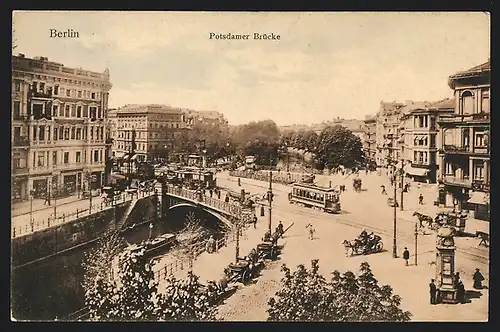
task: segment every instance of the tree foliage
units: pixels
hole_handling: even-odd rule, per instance
[[[279,131],[275,122],[271,120],[263,120],[265,121],[252,122],[232,128],[231,137],[231,141],[234,146],[237,153],[244,156],[248,155],[252,155],[257,158],[256,163],[263,165],[275,165],[277,161],[277,157],[279,144]]]
[[[292,272],[284,264],[282,270],[284,274],[281,288],[274,297],[269,300],[268,312],[270,321],[324,321],[347,322],[406,322],[410,320],[411,313],[400,309],[401,299],[398,295],[394,295],[391,287],[387,285],[380,286],[374,276],[368,263],[362,263],[358,275],[348,271],[341,275],[337,270],[332,273],[332,278],[329,282],[320,274],[318,260],[313,260],[310,269],[306,269],[303,265],[299,265],[296,271]]]
[[[359,137],[355,136],[350,130],[340,125],[330,126],[324,128],[318,137],[316,153],[319,156],[318,161],[319,165],[326,165],[328,168],[335,167],[342,165],[348,168],[351,168],[359,166],[364,162],[364,156],[362,148],[362,143]]]
[[[208,320],[215,318],[215,308],[212,304],[213,300],[208,292],[200,291],[204,288],[193,273],[189,271],[187,279],[183,280],[172,278],[167,279],[165,292],[158,292],[158,282],[154,279],[153,264],[143,250],[137,251],[125,251],[119,255],[118,271],[114,279],[105,278],[100,274],[95,278],[93,284],[86,284],[86,305],[90,311],[90,319],[97,321],[153,321]]]
[[[186,216],[186,222],[184,228],[177,232],[176,233],[176,243],[169,252],[171,254],[177,258],[182,260],[185,259],[193,259],[194,257],[195,251],[208,237],[210,235],[208,230],[200,224],[203,222],[198,218],[196,216],[193,212],[189,212]]]

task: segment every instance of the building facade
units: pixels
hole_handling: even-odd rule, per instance
[[[407,176],[418,182],[436,183],[438,179],[438,170],[440,167],[440,160],[437,155],[441,137],[438,124],[440,119],[454,113],[454,99],[446,99],[432,103],[425,103],[418,105],[413,104],[405,111],[403,111],[402,125],[403,133],[400,139],[401,147],[401,153],[406,175]]]
[[[34,197],[59,197],[101,186],[105,180],[105,166],[111,140],[106,135],[106,122],[109,92],[112,86],[108,69],[101,73],[80,69],[69,68],[61,64],[49,61],[46,57],[27,58],[22,54],[12,57],[12,132],[11,136],[12,148],[12,200],[28,200],[31,192]]]
[[[400,161],[400,148],[398,143],[400,136],[400,127],[402,115],[401,109],[406,105],[404,103],[390,102],[380,102],[380,109],[376,115],[376,165],[385,172],[387,172],[390,164]]]
[[[364,134],[363,145],[365,156],[369,162],[375,162],[376,158],[376,129],[377,121],[375,116],[366,116],[364,122]]]
[[[215,111],[199,111],[188,109],[182,109],[185,116],[186,124],[187,127],[190,128],[197,124],[202,124],[215,125],[228,126],[228,122],[222,113]]]
[[[440,171],[440,181],[441,185],[439,199],[442,204],[472,211],[476,218],[489,220],[490,202],[489,196],[490,188],[490,71],[490,60],[488,62],[449,77],[449,86],[454,90],[455,102],[455,110],[452,117],[442,119],[439,123],[441,127],[442,142],[439,153],[443,167]]]
[[[167,158],[169,153],[172,149],[174,134],[188,127],[185,114],[181,109],[163,105],[149,104],[151,105],[126,105],[123,107],[109,112],[109,118],[111,130],[111,136],[113,139],[113,156],[116,158],[125,158],[142,162],[149,160],[156,160],[160,158]]]

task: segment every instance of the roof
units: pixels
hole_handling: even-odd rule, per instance
[[[429,105],[429,108],[448,109],[454,109],[455,107],[455,99],[453,98],[447,98],[442,100],[434,102]]]
[[[137,113],[160,113],[179,114],[183,113],[181,109],[172,107],[167,105],[151,104],[128,104],[116,110],[117,114],[124,113],[131,113],[129,112]]]
[[[488,61],[482,64],[476,66],[464,71],[462,71],[450,76],[451,79],[459,78],[463,77],[472,76],[491,70],[490,63],[490,59],[488,59]]]
[[[315,185],[312,184],[308,184],[300,182],[297,182],[293,184],[293,186],[302,187],[311,189],[316,190],[330,192],[335,192],[338,190],[335,188],[328,188]]]

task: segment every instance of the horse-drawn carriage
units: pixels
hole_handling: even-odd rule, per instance
[[[361,192],[362,184],[362,180],[359,178],[354,178],[353,181],[353,189],[357,192]]]
[[[350,251],[350,256],[357,255],[363,255],[380,252],[383,250],[383,243],[380,236],[374,235],[372,239],[368,239],[364,242],[358,238],[351,241],[345,240],[343,242],[344,247],[346,251],[346,256],[348,256]]]
[[[279,253],[279,249],[277,243],[278,238],[282,235],[277,232],[274,232],[269,239],[263,239],[265,240],[261,243],[257,245],[257,249],[258,257],[261,259],[268,259],[275,260],[277,257]]]
[[[448,226],[458,232],[462,232],[465,230],[466,216],[462,214],[453,212],[447,212],[446,211],[437,213],[436,217],[434,218],[419,212],[414,212],[412,216],[417,216],[421,228],[424,226],[424,221],[427,225],[427,227],[435,231],[444,226]]]
[[[249,261],[244,259],[239,259],[238,262],[229,264],[226,273],[228,278],[228,282],[240,282],[245,284],[251,279],[253,271],[253,267]]]

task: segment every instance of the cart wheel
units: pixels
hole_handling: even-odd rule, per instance
[[[382,242],[378,242],[376,246],[376,250],[379,252],[383,250],[383,244]]]
[[[248,283],[247,282],[250,278],[250,272],[247,270],[246,270],[242,272],[241,278],[241,282],[244,284]]]

